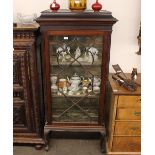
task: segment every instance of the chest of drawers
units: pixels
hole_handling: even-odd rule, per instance
[[[141,90],[139,86],[136,91],[132,92],[131,92],[118,85],[112,78],[112,76],[110,73],[109,78],[109,88],[110,92],[109,97],[109,109],[107,113],[107,115],[109,118],[109,120],[107,124],[108,144],[108,150],[109,154],[128,154],[126,153],[133,154],[140,154],[141,148]],[[140,75],[138,75],[138,77],[137,82],[140,83]]]

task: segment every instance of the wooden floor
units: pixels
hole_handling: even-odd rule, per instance
[[[35,150],[35,148],[31,146],[14,146],[13,155],[103,155],[100,151],[100,141],[98,140],[89,140],[71,139],[51,139],[50,142],[50,148],[48,152],[47,153],[44,149],[40,150]]]
[[[50,145],[49,150],[47,153],[44,149],[44,148],[40,150],[36,150],[35,147],[31,146],[14,146],[13,151],[13,155],[103,155],[100,151],[100,140],[95,139],[91,140],[79,139],[56,139],[56,138],[50,140]],[[115,153],[110,152],[105,155],[140,155],[140,153]]]

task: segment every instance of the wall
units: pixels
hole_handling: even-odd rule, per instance
[[[141,6],[141,1],[139,0],[99,0],[100,3],[102,3],[104,9],[112,12],[113,16],[117,18],[119,21],[114,25],[113,30],[112,37],[110,68],[110,72],[114,71],[112,67],[111,66],[113,64],[119,64],[125,73],[126,72],[131,72],[133,67],[134,67],[138,68],[138,72],[141,72],[141,56],[136,55],[135,52],[138,51],[138,45],[137,36],[139,32],[139,26],[141,18],[140,16],[141,10],[140,12]],[[41,11],[48,9],[50,4],[53,0],[14,0],[14,20],[18,12],[25,14],[30,14],[35,13],[39,16]],[[68,9],[68,0],[57,0],[57,1],[60,5],[62,9]],[[87,6],[88,9],[91,9],[91,5],[96,1],[94,0],[86,0],[88,1]]]

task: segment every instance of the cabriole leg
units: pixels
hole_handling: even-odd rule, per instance
[[[50,130],[46,130],[45,128],[44,133],[44,138],[45,146],[44,148],[47,152],[49,149],[49,136]]]
[[[101,132],[101,136],[100,145],[101,152],[105,154],[106,152],[106,136],[105,132]]]

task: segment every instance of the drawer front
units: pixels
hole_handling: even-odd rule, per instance
[[[118,107],[140,107],[141,105],[141,96],[119,96],[118,103]]]
[[[119,120],[140,120],[141,118],[141,109],[139,108],[118,108],[117,110],[116,119]]]
[[[121,152],[140,152],[141,150],[141,137],[116,137],[118,136],[114,137],[113,142],[112,151]]]
[[[132,122],[126,121],[128,122],[116,122],[115,125],[114,135],[141,135],[141,122],[140,121]]]

